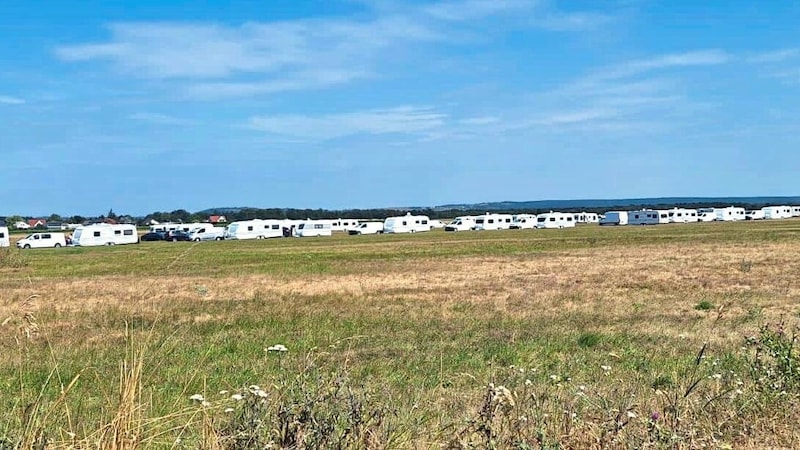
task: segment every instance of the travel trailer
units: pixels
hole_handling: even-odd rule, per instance
[[[294,230],[294,236],[299,237],[307,237],[332,236],[332,226],[330,220],[307,220],[297,225]]]
[[[627,215],[628,225],[656,225],[661,223],[661,215],[660,211],[654,210],[641,210],[637,211],[629,211]]]
[[[574,215],[571,213],[550,212],[543,214],[537,215],[537,223],[536,228],[562,228],[575,227]]]
[[[792,213],[792,217],[800,217],[800,206],[793,206],[791,207]]]
[[[599,221],[599,225],[603,226],[606,225],[628,225],[628,211],[610,211],[605,213],[604,217]]]
[[[451,222],[444,227],[445,231],[450,231],[455,232],[472,230],[475,225],[475,216],[458,216]]]
[[[227,226],[223,235],[224,239],[240,240],[255,239],[261,239],[283,237],[283,221],[275,220],[268,220],[254,219],[252,220],[232,222]]]
[[[698,222],[712,222],[717,220],[717,213],[712,210],[698,210]]]
[[[787,206],[768,206],[761,209],[763,211],[765,219],[782,219],[791,217],[791,207]]]
[[[697,210],[693,209],[677,208],[672,208],[667,211],[670,223],[685,223],[696,222],[698,221],[697,214]]]
[[[66,246],[66,238],[64,232],[45,232],[41,233],[33,233],[16,242],[17,247],[22,249],[45,248],[57,248]]]
[[[192,230],[199,227],[208,226],[212,225],[208,223],[171,223],[167,222],[169,223],[153,224],[149,226],[149,232],[164,232],[175,231],[180,230],[188,233]]]
[[[578,223],[599,223],[599,215],[595,213],[584,212],[574,213],[574,220]]]
[[[496,214],[489,213],[475,217],[475,231],[483,230],[500,230],[509,229],[513,221],[513,216],[509,214]]]
[[[139,243],[139,237],[135,226],[130,224],[113,224],[100,223],[80,227],[74,230],[72,237],[71,245],[84,247],[93,246],[133,244]]]
[[[520,214],[514,216],[510,229],[536,229],[536,224],[537,216],[530,214]]]
[[[383,234],[383,222],[361,222],[357,227],[348,231],[349,235]]]
[[[387,217],[384,222],[384,233],[410,233],[430,231],[429,217],[424,215],[413,215],[410,213],[404,216]]]
[[[195,242],[213,240],[224,240],[225,228],[221,227],[215,227],[211,224],[207,224],[193,229],[189,232],[190,239]]]
[[[714,208],[713,211],[715,213],[717,221],[734,221],[745,220],[745,215],[746,213],[744,208],[730,206],[732,207],[718,208]]]
[[[4,227],[0,227],[0,247],[9,247],[10,245],[9,231],[7,227],[3,226]]]
[[[331,221],[331,225],[332,231],[348,232],[349,230],[357,228],[359,224],[359,220],[355,219],[337,219]]]

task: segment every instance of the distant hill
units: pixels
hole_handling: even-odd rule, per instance
[[[594,199],[560,200],[514,201],[510,201],[464,204],[451,204],[435,206],[433,209],[438,211],[455,210],[473,211],[478,210],[492,211],[531,210],[574,210],[578,209],[597,210],[632,207],[679,206],[744,206],[755,207],[771,205],[800,205],[800,197],[794,196],[784,196],[782,197],[672,197],[650,198],[620,199]]]

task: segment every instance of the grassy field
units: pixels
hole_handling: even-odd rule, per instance
[[[795,448],[800,442],[794,414],[800,393],[800,362],[792,345],[800,308],[800,220],[607,228],[588,225],[574,229],[371,236],[190,243],[147,243],[125,246],[0,252],[0,425],[0,448],[153,448],[567,448]],[[266,350],[276,344],[286,345],[288,352]]]

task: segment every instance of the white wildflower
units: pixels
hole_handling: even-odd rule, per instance
[[[255,395],[261,398],[265,398],[269,396],[268,395],[266,391],[262,390],[257,390],[255,393]]]
[[[201,406],[206,407],[212,406],[211,405],[211,403],[207,401],[205,401],[205,400],[201,402]]]
[[[224,410],[225,413],[230,413],[234,412],[234,408],[230,408],[230,407]]]
[[[267,352],[287,352],[288,350],[284,345],[280,344],[276,344],[272,346],[271,346],[266,349]]]
[[[525,381],[525,385],[527,386],[531,386],[533,384],[531,380],[530,379],[526,379]]]
[[[243,400],[244,397],[240,394],[234,394],[230,397],[232,400],[239,401]]]
[[[193,401],[203,402],[205,400],[203,395],[199,394],[194,394],[190,396],[189,399]]]
[[[627,413],[626,414],[629,419],[632,419],[637,417],[636,413],[632,411],[627,411]]]
[[[228,393],[228,391],[226,390],[221,390],[219,393],[219,395],[227,395]]]
[[[601,368],[606,376],[608,376],[611,370],[611,366],[605,365],[601,365]]]

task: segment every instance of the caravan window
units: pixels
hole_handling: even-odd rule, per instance
[[[405,226],[407,225],[407,221],[402,221],[402,225]]]
[[[114,230],[114,234],[117,235],[121,235],[121,230]]]
[[[546,221],[546,218],[544,217],[539,217],[538,219],[537,217],[537,222],[538,222],[542,223]]]
[[[4,232],[0,232],[0,238],[5,238],[5,234]]]
[[[428,224],[428,220],[422,220],[422,224],[425,225],[423,224]]]
[[[129,230],[124,230],[124,234],[125,236],[129,236],[133,235],[133,230],[127,229]]]
[[[314,229],[324,229],[323,224],[314,224]]]
[[[484,219],[478,219],[474,222],[476,222],[476,224],[482,224],[484,223]]]
[[[271,228],[274,230],[276,230],[280,228],[281,227],[277,224],[273,224]]]
[[[567,220],[569,222],[570,222],[574,219],[571,217],[567,217],[566,221]]]
[[[253,231],[253,226],[248,226],[247,229],[247,231]]]
[[[551,217],[550,216],[549,221],[553,222],[557,220],[553,217]]]
[[[99,237],[101,236],[101,232],[99,231],[94,231],[93,234],[94,237]]]
[[[488,223],[491,224],[495,223],[494,222],[494,219],[488,219]]]

